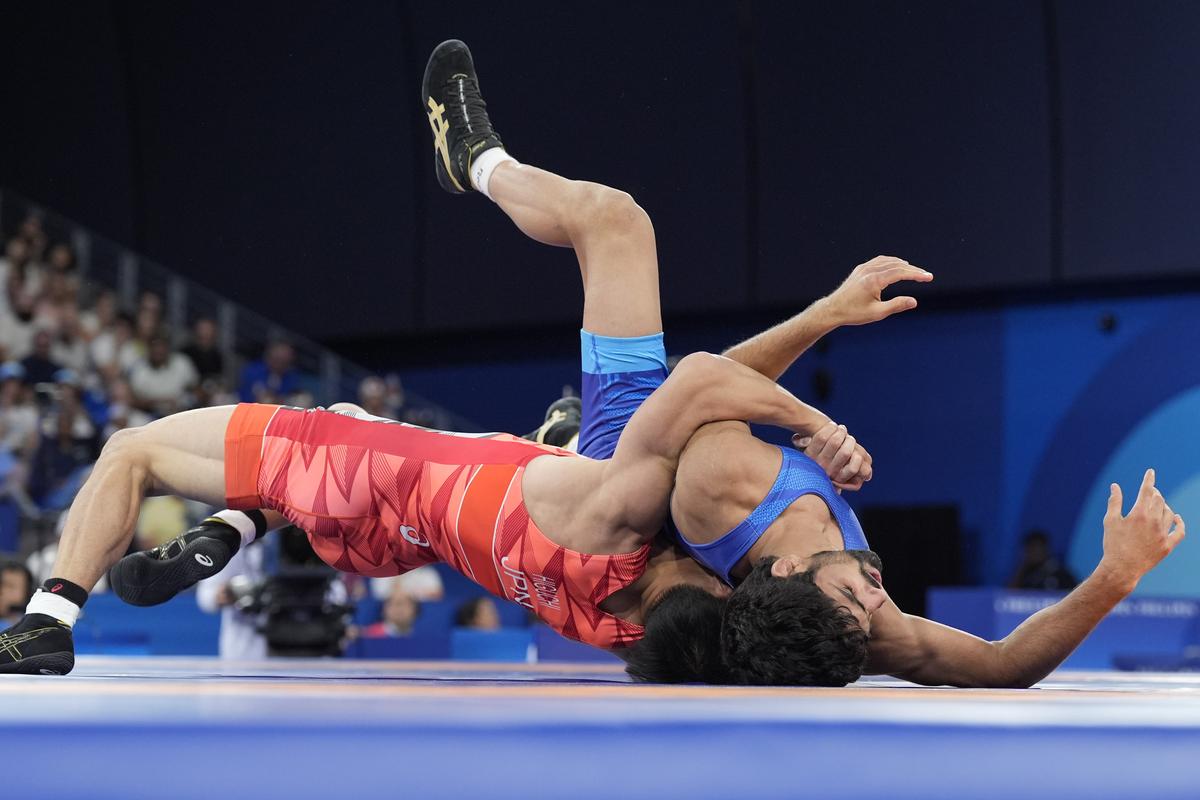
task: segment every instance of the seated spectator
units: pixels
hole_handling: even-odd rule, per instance
[[[53,338],[50,356],[52,360],[66,368],[82,374],[88,369],[90,362],[87,342],[82,330],[77,308],[72,305],[63,308],[58,317],[57,333]]]
[[[90,309],[81,313],[80,318],[82,332],[90,342],[103,331],[109,329],[116,320],[118,310],[116,294],[110,290],[102,290],[96,297]]]
[[[8,362],[0,366],[0,452],[11,453],[23,459],[30,458],[37,445],[39,434],[39,423],[37,409],[32,400],[31,391],[24,381],[24,368],[18,362]]]
[[[44,277],[44,284],[38,294],[35,314],[39,322],[56,326],[60,324],[64,315],[68,313],[79,313],[79,280],[74,271],[74,255],[69,245],[59,242],[50,250],[48,267]]]
[[[125,428],[138,427],[152,421],[152,416],[134,405],[134,396],[127,380],[118,377],[108,383],[108,405],[104,417],[107,421],[103,430],[101,439],[104,443],[117,431]]]
[[[218,344],[218,331],[215,321],[203,316],[194,322],[191,341],[180,351],[190,359],[201,381],[213,379],[221,380],[224,375],[224,358]]]
[[[1053,591],[1069,591],[1078,584],[1078,580],[1061,562],[1051,549],[1049,537],[1045,531],[1033,529],[1024,537],[1022,551],[1022,559],[1008,584],[1008,588]]]
[[[410,635],[420,611],[420,603],[400,587],[395,587],[382,608],[382,620],[366,627],[361,634],[364,638],[380,638]]]
[[[198,376],[190,360],[183,354],[171,351],[170,343],[166,336],[160,333],[150,339],[148,356],[136,364],[130,371],[129,384],[138,407],[156,414],[165,416],[183,408],[188,399],[188,394],[198,382]]]
[[[398,587],[421,602],[431,602],[444,599],[444,586],[438,570],[432,565],[425,565],[393,577],[371,579],[371,595],[379,600],[386,600]]]
[[[361,381],[358,391],[358,403],[368,413],[375,416],[394,419],[393,410],[389,407],[387,386],[381,378],[374,376],[369,376]]]
[[[157,331],[163,320],[164,304],[160,295],[150,290],[144,290],[139,298],[137,315],[146,319],[148,324],[152,325],[149,332]]]
[[[249,363],[243,368],[239,389],[242,402],[281,403],[301,389],[299,372],[294,368],[295,353],[291,345],[285,342],[277,341],[268,345],[262,360]]]
[[[16,624],[24,614],[25,608],[32,596],[35,588],[32,574],[24,565],[16,561],[2,561],[0,565],[0,625],[9,626]]]
[[[40,294],[42,279],[42,271],[28,243],[20,237],[14,237],[7,242],[5,249],[5,257],[0,260],[0,287],[4,290],[0,302],[0,309],[5,310],[19,297],[31,301]]]
[[[91,361],[95,369],[108,379],[127,374],[140,359],[142,355],[134,339],[134,326],[132,318],[125,314],[118,314],[109,327],[103,330],[91,341],[89,348]]]
[[[455,611],[455,627],[484,631],[494,631],[502,628],[498,610],[492,598],[485,596],[480,596],[465,602]]]
[[[49,328],[43,327],[37,330],[34,335],[32,352],[20,361],[25,371],[25,382],[33,387],[39,384],[53,382],[55,375],[63,366],[52,359],[53,338],[54,334]]]
[[[0,285],[0,296],[7,299],[0,310],[0,347],[4,348],[6,360],[20,360],[31,352],[35,330],[33,311],[34,307],[33,299],[24,295],[8,295]]]
[[[65,375],[58,385],[59,398],[54,411],[43,421],[41,438],[30,469],[29,492],[35,500],[55,507],[64,506],[70,498],[62,495],[51,497],[59,493],[71,495],[98,454],[98,438],[95,426],[83,407],[78,389]]]
[[[157,336],[161,334],[162,328],[161,314],[152,306],[147,306],[139,310],[134,318],[134,334],[133,343],[141,359],[148,355],[150,343]]]
[[[31,261],[36,264],[40,264],[43,260],[48,242],[48,238],[45,232],[41,216],[36,213],[30,212],[20,224],[17,236],[23,240],[28,248]]]

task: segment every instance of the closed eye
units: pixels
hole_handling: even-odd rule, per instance
[[[861,609],[865,615],[867,613],[866,609],[853,593],[847,588],[843,586],[842,592],[847,598]]]

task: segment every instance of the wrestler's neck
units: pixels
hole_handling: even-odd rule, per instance
[[[728,597],[731,591],[729,587],[701,567],[674,544],[664,544],[657,540],[653,545],[644,571],[640,577],[628,586],[611,595],[599,604],[602,610],[628,622],[642,625],[650,608],[657,603],[664,593],[677,586],[684,585],[696,586],[718,597]]]

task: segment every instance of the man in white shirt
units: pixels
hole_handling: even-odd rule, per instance
[[[244,580],[248,583],[259,584],[265,579],[262,547],[241,548],[222,572],[197,584],[197,603],[202,610],[208,613],[221,613],[219,644],[219,655],[222,659],[245,660],[265,659],[268,655],[268,645],[265,635],[258,630],[259,618],[257,614],[248,614],[234,607],[235,596],[230,585],[236,580]]]
[[[198,383],[198,375],[190,359],[180,353],[171,352],[169,341],[162,335],[157,335],[150,341],[147,357],[134,366],[130,375],[130,384],[139,405],[163,415],[170,414],[182,407],[184,396]]]

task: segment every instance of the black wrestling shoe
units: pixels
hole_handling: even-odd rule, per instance
[[[221,571],[241,546],[241,537],[237,530],[219,519],[209,518],[178,537],[153,549],[127,555],[109,570],[109,583],[114,593],[127,603],[136,606],[152,606],[166,602],[182,591]]]
[[[435,154],[435,169],[439,183],[448,192],[459,194],[474,190],[470,175],[471,163],[483,152],[503,145],[491,124],[480,91],[471,53],[463,41],[449,40],[436,47],[428,62],[423,80],[422,97],[433,134]]]
[[[47,615],[35,613],[26,615],[14,626],[0,633],[0,674],[66,675],[73,669],[75,661],[72,632],[68,626]]]
[[[578,436],[581,426],[582,405],[579,397],[568,396],[557,400],[548,407],[543,425],[538,429],[524,436],[523,438],[545,444],[572,449],[571,442]]]

